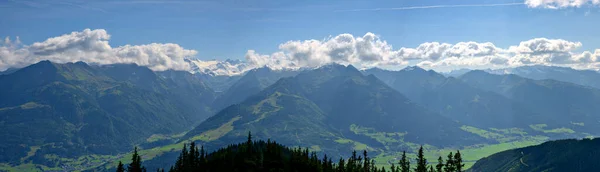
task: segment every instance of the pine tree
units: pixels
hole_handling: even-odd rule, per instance
[[[344,172],[346,171],[345,168],[346,170],[345,165],[345,160],[342,158],[341,157],[338,163],[338,168],[337,172]]]
[[[370,161],[368,157],[367,152],[365,149],[363,152],[364,159],[363,168],[364,170],[362,171],[366,172],[370,172],[368,171],[371,170],[370,166],[369,162],[370,164]]]
[[[247,142],[247,144],[250,144],[248,145],[252,144],[252,135],[250,130],[248,133]]]
[[[341,158],[337,164],[333,163],[331,158],[326,155],[321,159],[318,158],[316,153],[302,148],[289,148],[271,141],[251,141],[251,135],[249,132],[249,141],[231,145],[226,148],[222,148],[209,154],[205,153],[204,148],[198,148],[195,143],[185,144],[175,165],[170,168],[169,172],[183,172],[196,171],[200,172],[213,171],[306,171],[329,172],[383,172],[387,171],[396,172],[411,172],[410,164],[405,151],[399,161],[399,165],[393,164],[390,169],[376,167],[375,162],[372,158],[368,157],[367,151],[363,151],[362,155],[358,156],[355,150],[352,152],[352,156],[347,159]],[[424,149],[421,147],[418,152],[416,160],[417,164],[415,171],[420,172],[452,172],[461,171],[463,166],[460,152],[448,154],[448,160],[445,165],[441,156],[439,157],[437,165],[427,165],[427,161],[424,156]],[[128,171],[135,172],[146,172],[145,168],[141,166],[141,159],[136,147],[132,156],[132,162],[128,167]],[[117,167],[117,172],[125,171],[121,162]],[[246,150],[253,150],[251,154]],[[157,171],[164,171],[164,169],[157,169]]]
[[[442,171],[444,166],[443,160],[441,156],[439,156],[438,160],[438,164],[436,166],[436,171],[439,172],[444,172]]]
[[[116,172],[125,172],[124,166],[123,165],[121,161],[119,161],[119,163],[117,167]]]
[[[423,147],[421,146],[418,151],[418,154],[416,159],[417,163],[417,167],[415,169],[416,172],[427,172],[427,161],[424,157]]]
[[[463,169],[464,165],[462,162],[462,158],[459,150],[457,150],[456,154],[454,156],[454,164],[456,172],[462,172],[462,167]]]
[[[400,162],[399,160],[400,172],[410,172],[411,168],[410,170],[410,163],[407,158],[406,153],[404,150],[403,152]]]
[[[456,169],[454,165],[455,165],[452,152],[451,151],[447,157],[448,157],[448,158],[445,165],[444,170],[446,172],[454,172]]]
[[[139,154],[138,155],[137,147],[135,147],[134,152],[132,156],[132,162],[129,164],[127,172],[141,172],[145,171],[145,168],[141,166],[141,158]]]

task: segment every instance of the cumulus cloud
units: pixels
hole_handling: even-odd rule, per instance
[[[225,61],[213,60],[206,61],[190,58],[198,55],[195,50],[186,49],[176,44],[169,43],[163,44],[155,43],[143,45],[128,45],[113,47],[109,45],[110,35],[104,30],[100,29],[94,30],[86,29],[81,31],[50,38],[42,42],[37,42],[30,45],[23,45],[17,36],[14,40],[7,37],[0,44],[0,71],[12,67],[23,67],[44,60],[49,60],[60,63],[81,61],[98,64],[133,63],[159,71],[172,69],[206,73],[217,75],[239,75],[251,69],[265,66],[275,69],[289,69],[310,68],[332,63],[351,64],[361,68],[379,67],[386,68],[398,68],[410,65],[417,65],[426,68],[448,70],[462,68],[495,68],[512,67],[526,65],[554,65],[567,66],[582,69],[600,69],[600,49],[589,51],[577,52],[583,43],[559,39],[537,38],[523,41],[515,45],[504,48],[498,47],[490,42],[474,42],[470,41],[454,43],[426,42],[414,47],[403,47],[395,48],[379,36],[373,33],[367,33],[361,36],[357,36],[350,34],[342,34],[335,36],[330,36],[322,40],[296,40],[284,42],[278,46],[279,50],[268,54],[262,54],[253,50],[247,50],[243,61],[229,60]]]
[[[575,63],[574,55],[576,54],[571,52],[582,46],[582,43],[578,42],[572,42],[560,39],[537,38],[530,40],[521,42],[518,46],[513,46],[509,47],[508,52],[513,56],[512,60],[513,63],[532,64],[564,64]]]
[[[528,7],[533,8],[543,8],[556,9],[573,7],[580,8],[578,7],[589,6],[599,6],[600,4],[600,0],[525,0],[525,3]]]
[[[258,54],[252,50],[248,51],[246,58],[250,63],[255,65],[284,68],[315,67],[330,63],[352,64],[364,66],[393,65],[406,63],[401,56],[401,50],[393,50],[392,46],[378,36],[372,33],[367,33],[361,37],[356,37],[350,34],[341,34],[334,37],[330,37],[322,41],[318,40],[290,41],[279,45],[280,52],[277,52],[270,55],[262,55]]]
[[[582,42],[575,42],[559,39],[537,38],[520,42],[516,45],[505,48],[498,47],[490,42],[460,42],[452,44],[448,43],[432,42],[423,43],[416,47],[403,47],[396,49],[373,33],[367,33],[361,37],[357,37],[350,34],[342,34],[322,40],[288,41],[279,46],[280,51],[269,55],[262,55],[252,50],[248,51],[246,58],[249,63],[254,66],[267,66],[279,69],[286,68],[313,67],[329,63],[352,64],[361,68],[376,67],[404,66],[408,64],[434,69],[481,68],[493,68],[512,67],[526,65],[559,65],[583,68],[592,68],[599,65],[591,64],[600,62],[599,51],[578,53],[574,51],[582,46]]]
[[[153,70],[160,71],[171,69],[176,70],[189,70],[191,65],[183,60],[187,57],[192,57],[198,53],[194,50],[187,50],[176,44],[161,44],[155,43],[144,45],[128,45],[117,47],[111,47],[109,44],[110,35],[105,30],[101,29],[91,30],[89,28],[79,32],[74,32],[56,37],[50,38],[42,42],[36,42],[30,45],[22,45],[19,39],[13,42],[7,37],[4,42],[0,47],[0,71],[12,67],[23,67],[30,64],[36,63],[42,60],[49,60],[54,62],[61,63],[81,61],[89,63],[103,64],[126,63],[135,63],[142,66],[146,66]]]

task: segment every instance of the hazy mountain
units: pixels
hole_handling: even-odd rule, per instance
[[[567,128],[573,128],[581,131],[597,133],[600,128],[600,115],[597,113],[600,112],[600,107],[596,105],[600,100],[600,90],[570,83],[552,80],[536,80],[524,78],[513,74],[503,75],[497,75],[478,70],[474,70],[461,76],[460,79],[472,86],[485,90],[495,92],[504,96],[525,106],[535,112],[541,114],[540,119],[544,118],[547,119],[548,125],[552,127],[559,127],[570,126]]]
[[[260,92],[265,88],[274,83],[281,78],[286,77],[297,75],[298,71],[283,70],[279,70],[275,71],[267,67],[253,69],[247,72],[238,80],[214,101],[213,105],[214,109],[221,109],[233,104],[239,103],[241,102],[250,96]]]
[[[456,69],[458,70],[453,70],[448,72],[442,73],[444,75],[448,77],[458,77],[472,70],[470,69]]]
[[[217,94],[221,94],[225,92],[227,90],[241,78],[244,76],[242,75],[231,75],[233,76],[225,75],[214,75],[202,73],[194,73],[193,76],[204,82],[207,86],[214,90]]]
[[[600,139],[586,139],[580,140],[571,139],[567,140],[550,141],[539,145],[505,151],[497,153],[477,161],[473,167],[468,171],[479,172],[509,171],[520,172],[539,172],[537,171],[560,172],[565,171],[580,172],[597,171],[600,167],[600,149],[597,148],[600,144]]]
[[[600,88],[600,75],[597,71],[589,70],[577,70],[572,68],[566,67],[536,65],[534,66],[524,66],[513,68],[502,69],[492,70],[487,70],[487,72],[495,74],[515,74],[523,77],[537,80],[550,79],[582,85],[591,87]]]
[[[408,67],[399,71],[391,71],[376,69],[370,69],[363,72],[367,74],[373,74],[384,81],[393,88],[405,95],[411,100],[431,110],[439,113],[451,119],[459,121],[464,124],[472,126],[487,128],[494,127],[498,128],[523,127],[528,127],[530,121],[538,115],[532,112],[523,106],[511,100],[496,93],[482,90],[471,86],[458,79],[451,77],[446,77],[432,70],[427,70],[417,67]]]
[[[377,132],[390,133],[396,139],[422,144],[426,143],[438,146],[465,143],[482,142],[481,138],[461,130],[459,124],[449,119],[428,111],[412,102],[372,75],[365,76],[352,66],[328,65],[317,69],[302,72],[296,76],[281,79],[257,94],[240,103],[226,108],[204,122],[185,135],[183,139],[195,137],[209,144],[218,144],[225,145],[232,142],[244,140],[248,131],[252,131],[257,138],[270,138],[275,139],[284,144],[311,147],[316,147],[328,153],[337,153],[351,149],[356,144],[365,143],[378,149],[385,149],[389,148],[372,138],[357,134],[351,130],[356,127],[369,128]],[[389,143],[393,150],[407,149],[406,145],[399,143]]]
[[[0,75],[6,75],[14,72],[18,70],[20,68],[9,68],[3,71],[0,71]]]
[[[26,156],[30,150],[41,148],[32,159],[37,163],[50,163],[45,156],[58,155],[62,157],[73,157],[88,153],[107,154],[129,151],[132,145],[140,143],[153,134],[169,134],[183,132],[212,114],[208,104],[214,99],[214,92],[187,72],[166,71],[163,75],[170,75],[171,79],[161,77],[147,68],[133,65],[90,66],[82,62],[59,64],[43,61],[6,75],[0,75],[0,132],[0,162],[12,162]]]

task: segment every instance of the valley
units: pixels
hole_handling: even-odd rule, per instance
[[[2,98],[0,112],[2,125],[13,130],[3,130],[4,146],[18,147],[13,157],[1,157],[0,170],[13,171],[114,170],[118,162],[129,163],[131,155],[126,149],[136,145],[146,167],[163,169],[162,164],[169,164],[186,143],[194,142],[212,151],[232,143],[244,141],[247,132],[251,131],[257,139],[271,139],[290,147],[300,147],[335,158],[348,157],[351,150],[368,150],[378,166],[387,167],[397,162],[403,150],[414,160],[416,150],[423,145],[426,159],[433,160],[457,150],[461,151],[467,169],[473,166],[478,160],[506,150],[536,145],[552,140],[568,138],[592,138],[598,136],[599,123],[590,122],[600,118],[591,114],[599,110],[585,104],[577,106],[577,111],[562,110],[566,101],[553,99],[554,106],[544,106],[529,103],[540,95],[561,97],[553,88],[567,90],[582,95],[569,100],[577,102],[596,102],[600,97],[596,89],[552,80],[539,81],[512,75],[500,75],[471,71],[457,78],[445,76],[413,66],[399,71],[375,70],[359,70],[351,66],[333,64],[314,69],[299,71],[277,71],[266,68],[251,70],[228,85],[225,92],[218,93],[206,85],[210,77],[172,71],[153,72],[136,65],[92,66],[82,63],[57,64],[48,61],[0,76],[0,80],[11,80],[13,75],[35,76],[36,70],[48,70],[58,74],[46,82],[32,83],[12,80],[11,85],[0,85],[11,91],[11,99]],[[92,148],[99,145],[83,137],[73,138],[94,123],[85,119],[106,116],[110,119],[123,114],[132,115],[126,124],[115,124],[108,129],[122,133],[103,137],[128,140],[126,144],[112,148]],[[19,126],[41,124],[62,126],[65,135],[43,136],[33,130],[23,136],[15,135]],[[51,95],[71,96],[73,101],[57,105],[57,100],[40,97],[40,91],[58,87]],[[148,121],[160,126],[153,131],[129,135],[120,126],[133,126],[143,129]],[[146,107],[151,111],[161,111],[163,115],[183,114],[175,123],[170,117],[144,111]],[[37,116],[36,120],[14,119],[27,114]],[[44,139],[28,142],[21,140],[24,136]],[[184,124],[165,133],[165,126]],[[63,115],[94,111],[98,114],[82,113],[78,116]],[[52,126],[37,125],[40,132]],[[15,87],[17,83],[29,88],[20,90]],[[69,104],[78,105],[73,109],[62,109],[57,107],[73,107]],[[562,115],[552,108],[558,108],[569,116]],[[484,79],[486,83],[499,83],[494,86],[481,84]],[[526,92],[530,97],[517,96]],[[133,119],[144,121],[132,124]],[[18,95],[31,93],[32,97]],[[108,102],[102,99],[110,95]],[[16,99],[23,104],[15,104]]]

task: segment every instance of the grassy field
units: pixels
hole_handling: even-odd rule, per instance
[[[575,133],[575,131],[571,129],[562,127],[563,128],[545,129],[548,126],[545,124],[533,124],[535,125],[530,125],[530,128],[535,129],[533,130],[540,131],[546,133],[566,133],[571,134]],[[581,125],[583,125],[582,123]]]
[[[493,128],[486,130],[470,126],[462,126],[461,129],[472,133],[487,139],[499,142],[495,144],[482,144],[451,148],[440,148],[430,145],[423,145],[425,152],[425,156],[431,164],[435,164],[440,156],[445,159],[450,152],[456,152],[456,150],[460,150],[467,168],[472,166],[477,160],[505,150],[535,145],[542,143],[550,139],[548,137],[542,136],[529,135],[521,129],[515,128],[501,129]],[[403,151],[407,151],[407,155],[413,160],[417,156],[413,153],[421,146],[414,143],[406,142],[402,139],[397,139],[398,133],[385,133],[374,131],[373,129],[356,126],[352,126],[351,130],[358,134],[370,137],[385,144],[390,144],[385,142],[393,139],[393,143],[403,145],[410,148],[412,150],[402,150],[386,149],[380,149],[381,153],[375,157],[376,163],[380,166],[384,166],[389,167],[393,163],[397,163],[401,156]]]

